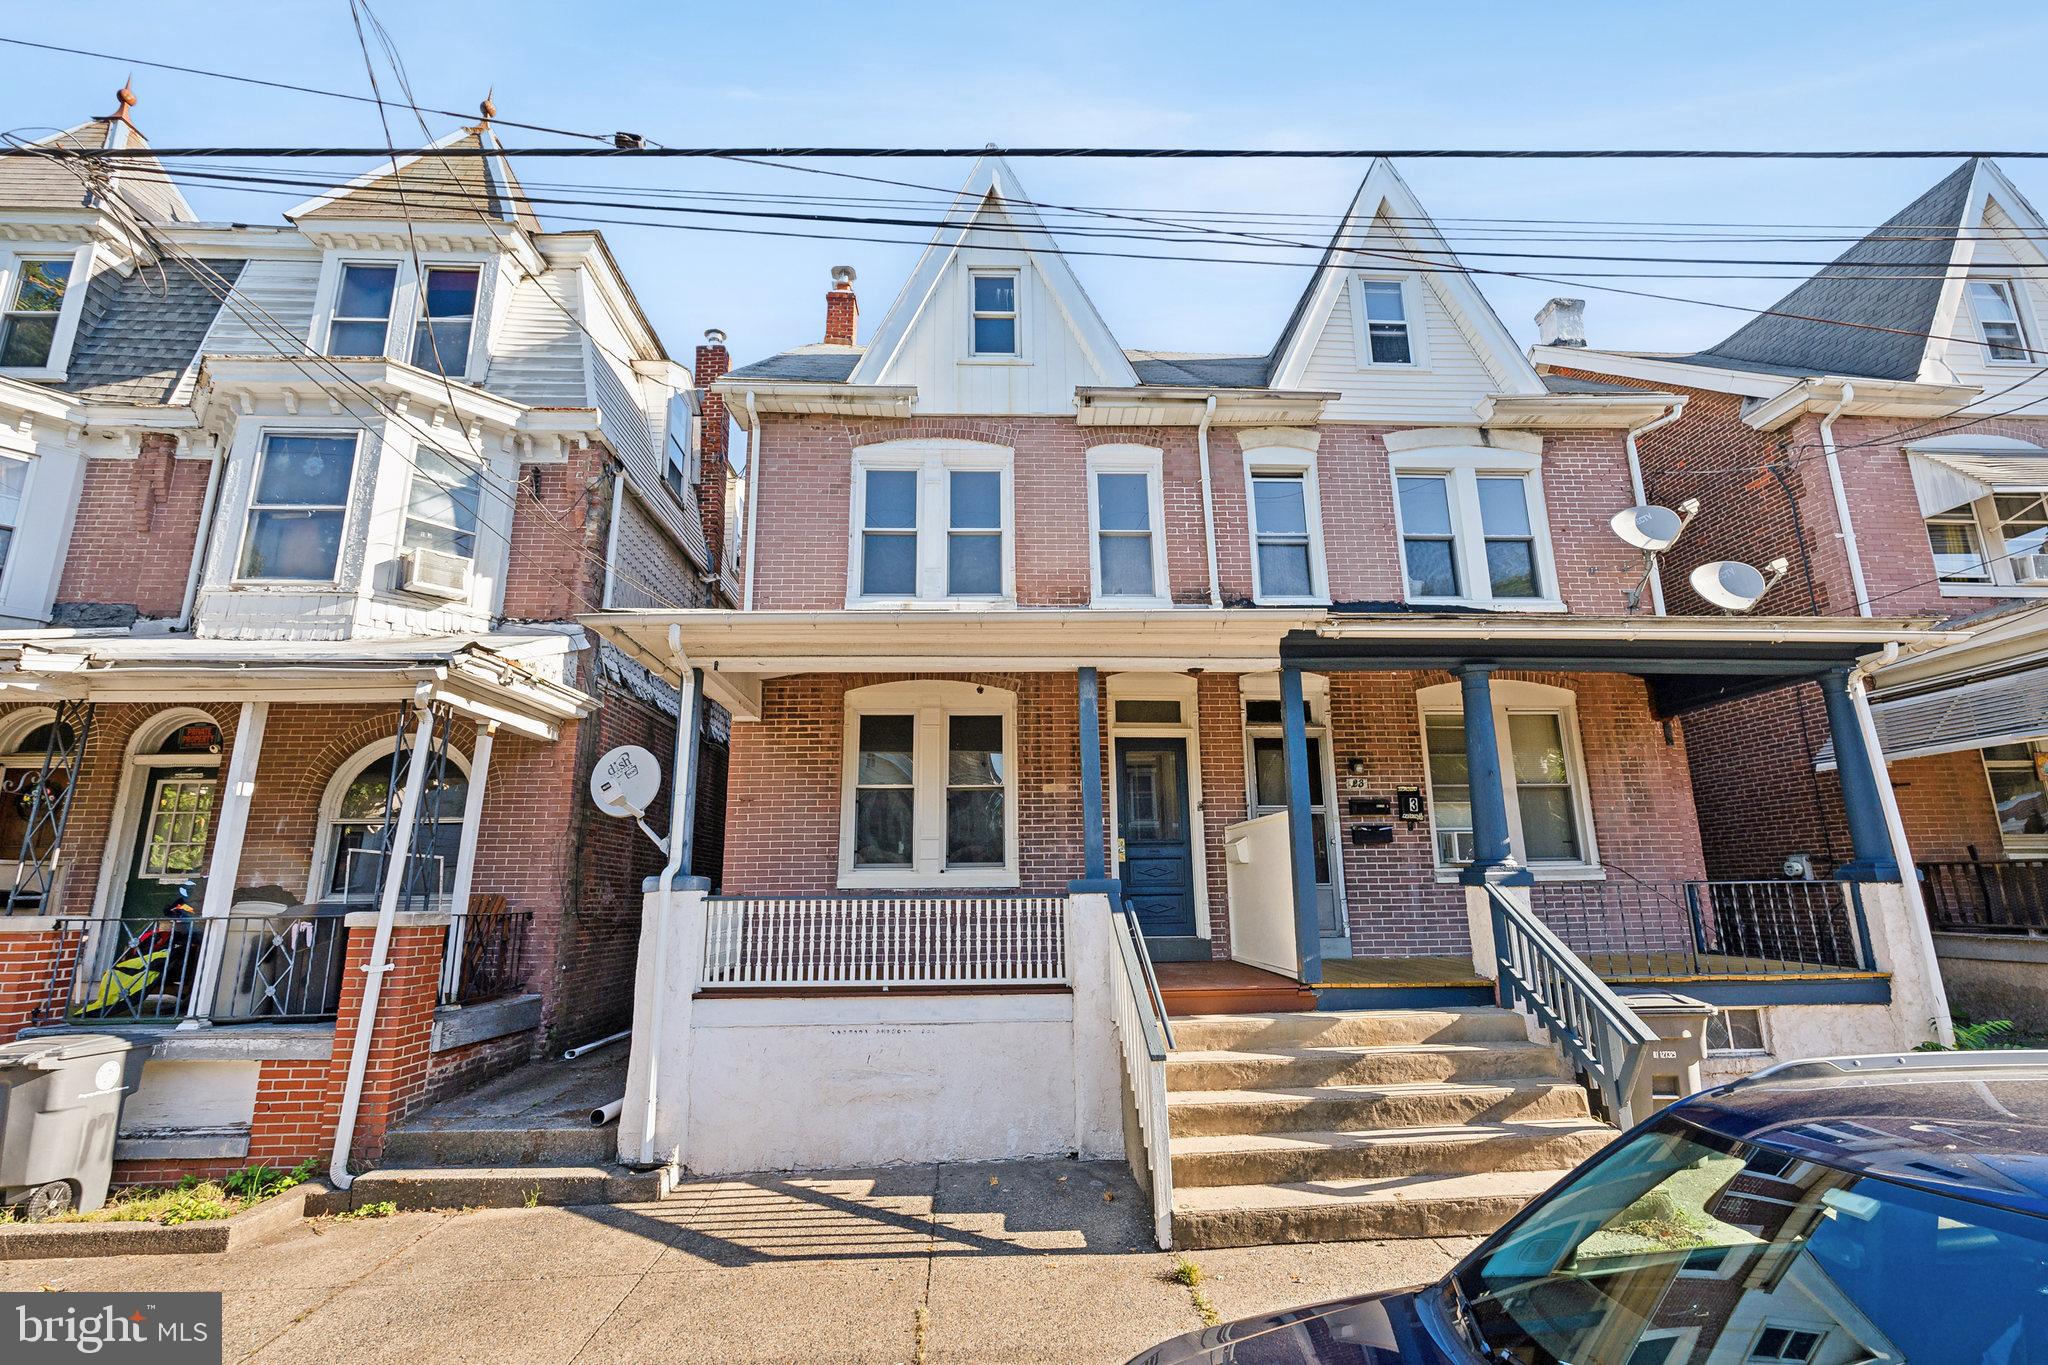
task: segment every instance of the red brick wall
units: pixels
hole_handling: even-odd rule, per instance
[[[208,478],[209,460],[174,458],[175,438],[166,433],[146,433],[137,459],[88,459],[69,546],[55,597],[61,618],[65,606],[125,606],[148,618],[174,618],[182,606]]]
[[[355,1128],[352,1158],[360,1165],[374,1164],[382,1150],[385,1134],[423,1103],[427,1091],[431,1033],[441,966],[445,927],[395,927],[388,948],[389,967],[381,990]],[[350,932],[341,1001],[328,1073],[328,1088],[337,1121],[357,1030],[361,1026],[363,997],[373,932]]]
[[[510,542],[502,614],[507,621],[559,621],[602,608],[602,574],[610,508],[612,457],[600,447],[583,446],[571,450],[563,463],[526,465],[522,468]]]
[[[714,562],[711,568],[720,570],[727,530],[727,480],[730,467],[728,451],[730,426],[725,400],[710,387],[731,368],[730,353],[723,344],[700,344],[695,350],[693,378],[700,402],[700,466],[696,495],[705,538]]]
[[[1028,606],[1085,606],[1091,592],[1086,452],[1102,444],[1137,444],[1161,449],[1169,582],[1175,602],[1201,605],[1208,600],[1208,572],[1198,450],[1192,428],[1083,428],[1066,418],[963,419],[934,417],[902,421],[764,420],[757,527],[756,604],[764,608],[833,608],[846,601],[852,459],[856,447],[889,440],[953,438],[989,442],[1014,449],[1017,597]],[[1613,431],[1553,434],[1546,442],[1544,485],[1560,589],[1574,611],[1620,612],[1623,592],[1639,572],[1641,559],[1614,539],[1605,522],[1632,502],[1622,437]],[[1403,592],[1384,428],[1332,424],[1323,429],[1317,464],[1331,593],[1337,602],[1399,601]],[[1253,590],[1242,447],[1235,431],[1211,432],[1211,468],[1220,591],[1226,603],[1249,602]]]
[[[25,1026],[55,1021],[41,1017],[50,1001],[50,986],[54,976],[61,981],[60,967],[67,965],[77,950],[80,934],[50,930],[34,933],[0,933],[0,1046],[15,1040]]]
[[[1910,847],[1916,860],[1952,861],[1969,859],[1973,854],[1987,861],[2004,857],[2001,832],[1980,750],[1968,750],[1905,760],[1890,765],[1891,778]]]
[[[536,1031],[530,1029],[431,1054],[426,1084],[418,1107],[425,1108],[445,1098],[463,1093],[522,1065],[533,1056],[537,1041]]]
[[[1823,876],[1851,855],[1838,782],[1833,772],[1816,772],[1812,759],[1830,734],[1818,686],[1804,685],[1709,707],[1686,717],[1685,723],[1695,756],[1692,775],[1709,875],[1716,878],[1777,878],[1787,854],[1809,853]]]

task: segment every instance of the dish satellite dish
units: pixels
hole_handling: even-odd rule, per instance
[[[1695,592],[1710,604],[1732,613],[1748,612],[1789,569],[1789,562],[1781,557],[1767,565],[1771,576],[1741,561],[1716,561],[1700,565],[1691,572],[1690,581]]]
[[[602,756],[593,768],[589,781],[590,798],[601,812],[612,817],[633,819],[650,839],[666,853],[668,840],[647,825],[644,816],[659,795],[661,775],[659,761],[653,753],[641,746],[627,745],[614,748]]]
[[[1651,504],[1629,508],[1615,514],[1610,523],[1614,533],[1626,543],[1647,553],[1659,553],[1669,549],[1677,542],[1687,520],[1669,508]]]

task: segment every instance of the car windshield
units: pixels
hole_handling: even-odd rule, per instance
[[[1549,1197],[1499,1243],[1459,1271],[1449,1286],[1455,1318],[1477,1352],[1512,1365],[1857,1365],[1863,1362],[1912,1362],[1916,1365],[2048,1365],[2048,1220],[1850,1171],[1724,1138],[1668,1117],[1625,1144]],[[1958,1152],[1948,1165],[1974,1161]]]

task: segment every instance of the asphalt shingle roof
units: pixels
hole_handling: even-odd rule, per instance
[[[1928,261],[1948,259],[1958,234],[1978,162],[1972,158],[1823,269],[1717,345],[1676,360],[1687,363],[1786,376],[1839,375],[1910,381],[1916,378],[1943,284],[1940,272],[1926,268]]]
[[[99,274],[89,288],[63,389],[86,401],[125,404],[158,404],[170,401],[183,374],[203,342],[219,306],[216,295],[182,265],[169,261],[137,269],[125,279],[110,271]],[[239,276],[245,261],[230,259],[204,262],[230,286]],[[217,290],[226,286],[210,281]]]
[[[784,352],[737,368],[728,373],[727,379],[771,381],[842,383],[849,379],[864,352],[857,348],[833,347],[817,347]]]
[[[1271,357],[1189,354],[1162,352],[1125,351],[1141,384],[1149,385],[1215,388],[1260,388],[1266,384]]]

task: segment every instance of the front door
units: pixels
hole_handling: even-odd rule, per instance
[[[154,767],[147,769],[144,800],[121,910],[124,919],[160,918],[176,898],[179,886],[202,875],[214,802],[217,772],[210,768]]]
[[[1126,897],[1147,937],[1193,937],[1196,930],[1187,751],[1185,738],[1119,738],[1116,743],[1116,769],[1120,874]]]

